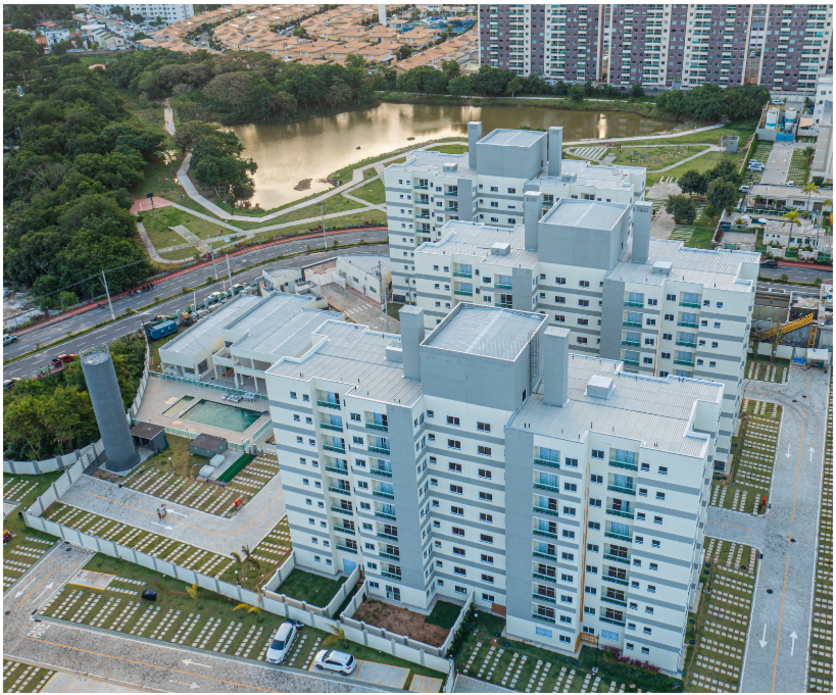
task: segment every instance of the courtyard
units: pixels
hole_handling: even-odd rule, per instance
[[[352,618],[386,630],[395,634],[407,636],[412,639],[436,647],[443,645],[449,633],[452,622],[445,627],[436,623],[433,614],[425,615],[407,609],[401,606],[373,599],[368,597],[357,609]]]

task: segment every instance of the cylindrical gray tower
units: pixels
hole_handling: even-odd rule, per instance
[[[81,361],[89,392],[107,458],[107,469],[114,471],[121,471],[129,469],[138,463],[140,458],[134,446],[111,355],[106,347],[95,347],[81,354]]]

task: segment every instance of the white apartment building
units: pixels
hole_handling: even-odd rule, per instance
[[[618,203],[628,205],[628,218],[633,203],[643,199],[646,175],[643,167],[589,165],[586,161],[562,159],[563,128],[554,126],[545,132],[498,129],[483,138],[479,121],[468,123],[469,152],[460,156],[427,151],[411,152],[404,163],[391,165],[384,170],[394,300],[399,301],[416,301],[415,249],[423,243],[438,241],[441,228],[451,219],[478,222],[493,226],[512,227],[523,222],[524,195],[531,192],[543,193],[543,206],[548,207],[559,199],[576,199]]]
[[[817,134],[819,128],[823,121],[823,116],[827,110],[831,113],[831,117],[824,116],[825,125],[832,119],[832,104],[834,100],[833,91],[833,73],[820,76],[817,83],[814,108],[813,113],[813,129]],[[830,106],[826,107],[826,102],[830,102]]]
[[[296,356],[284,356],[265,372],[297,566],[330,574],[348,572],[361,562],[374,597],[429,611],[436,597],[464,600],[471,591],[479,608],[506,614],[508,636],[529,640],[564,654],[577,653],[583,633],[674,673],[681,660],[688,608],[692,606],[702,558],[703,529],[723,395],[723,384],[690,379],[626,374],[620,362],[569,353],[569,330],[551,326],[542,314],[460,303],[426,338],[421,307],[403,307],[400,336],[384,334],[356,325],[329,320],[308,334],[306,345]]]
[[[184,3],[172,4],[163,3],[159,4],[130,4],[129,6],[131,15],[139,14],[143,16],[146,23],[156,19],[161,19],[166,26],[188,18],[194,15],[194,5],[190,3]]]
[[[715,467],[725,471],[736,424],[760,257],[759,253],[685,248],[681,242],[650,239],[651,205],[644,202],[635,203],[631,222],[628,205],[561,198],[543,214],[543,193],[525,195],[525,223],[509,228],[451,220],[440,232],[440,241],[423,243],[415,252],[416,305],[423,308],[426,328],[433,329],[460,302],[542,312],[551,325],[568,328],[573,352],[623,361],[625,371],[663,377],[668,375],[701,378],[723,383],[725,391]]]

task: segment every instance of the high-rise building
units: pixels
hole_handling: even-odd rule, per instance
[[[575,653],[583,634],[670,671],[677,671],[689,607],[693,606],[702,559],[707,497],[723,399],[723,384],[693,379],[626,374],[621,362],[570,353],[569,330],[549,325],[546,315],[511,309],[460,304],[425,338],[423,308],[403,307],[400,336],[379,333],[358,325],[329,320],[297,343],[307,345],[294,356],[282,358],[265,372],[297,566],[331,574],[350,571],[360,562],[372,596],[427,611],[438,597],[463,600],[472,592],[477,607],[506,614],[508,636],[529,640],[565,654]]]
[[[584,5],[557,4],[551,5],[480,5],[480,56],[482,64],[508,69],[521,75],[540,74],[546,79],[578,82],[606,80],[608,84],[626,88],[638,83],[648,88],[695,87],[707,82],[725,86],[760,84],[774,91],[814,91],[817,77],[832,70],[832,5],[632,4]]]
[[[185,19],[194,15],[194,5],[190,3],[180,3],[176,4],[129,4],[131,15],[141,15],[147,23],[157,19],[161,20],[166,26]]]

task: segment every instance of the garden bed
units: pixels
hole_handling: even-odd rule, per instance
[[[275,591],[297,600],[316,606],[324,608],[328,605],[344,584],[344,578],[338,579],[332,579],[304,571],[300,569],[294,569],[290,574]]]
[[[383,629],[398,635],[404,635],[410,638],[428,645],[439,647],[443,644],[449,634],[449,630],[427,621],[430,617],[401,607],[374,599],[368,598],[357,610],[352,618]]]

